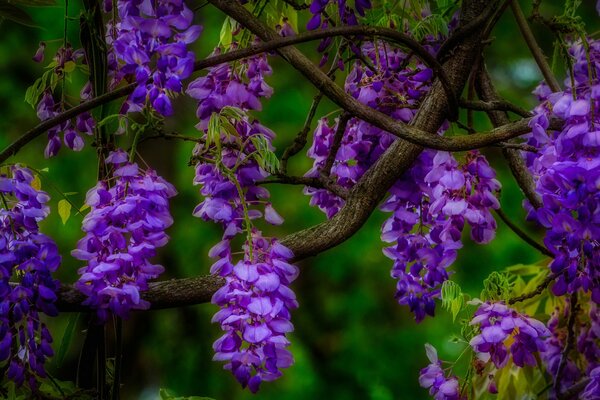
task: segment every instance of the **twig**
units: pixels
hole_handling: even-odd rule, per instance
[[[590,383],[591,379],[590,377],[584,377],[579,381],[557,396],[557,400],[568,400],[572,399],[583,390],[584,390],[586,386]]]
[[[466,108],[471,110],[484,111],[509,111],[514,113],[524,118],[530,117],[531,113],[524,109],[507,101],[502,100],[488,101],[473,101],[461,99],[459,103],[461,107]]]
[[[562,374],[566,365],[568,359],[568,355],[575,343],[575,335],[574,331],[575,319],[577,311],[578,306],[577,305],[578,298],[577,297],[577,293],[576,291],[571,294],[570,299],[569,315],[567,323],[567,334],[565,346],[562,352],[557,371],[553,387],[555,392],[559,394],[560,388],[560,382],[562,378]]]
[[[457,101],[451,89],[450,83],[443,70],[440,63],[419,43],[407,35],[392,29],[379,27],[363,26],[345,26],[308,32],[288,37],[281,37],[276,34],[269,40],[244,49],[236,50],[213,56],[197,61],[194,65],[194,70],[197,71],[214,66],[301,43],[317,40],[329,37],[358,35],[383,37],[393,42],[406,46],[421,58],[425,64],[432,68],[442,83],[450,103],[457,105]],[[52,118],[45,120],[22,135],[14,142],[5,148],[0,154],[0,163],[14,155],[25,145],[49,129],[75,117],[80,114],[112,101],[131,94],[137,85],[135,82],[108,93],[101,95],[63,112]]]
[[[514,223],[510,219],[504,212],[501,208],[494,211],[497,212],[496,213],[507,226],[516,234],[528,244],[543,254],[550,257],[554,257],[554,254],[543,245],[539,243]]]
[[[533,298],[541,294],[558,276],[558,274],[550,273],[536,288],[536,289],[528,293],[518,296],[512,298],[508,300],[508,304],[511,305]]]
[[[557,92],[561,91],[560,84],[552,72],[551,68],[546,59],[533,34],[517,0],[511,0],[511,6],[514,16],[522,35],[534,58],[546,82],[553,92]]]
[[[348,112],[343,112],[339,118],[337,127],[336,131],[334,135],[333,142],[322,170],[321,169],[321,174],[326,177],[329,177],[338,151],[341,145],[342,139],[351,116]]]

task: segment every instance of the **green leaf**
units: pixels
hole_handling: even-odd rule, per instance
[[[61,366],[64,360],[64,358],[67,352],[76,328],[77,328],[77,322],[81,313],[77,313],[70,316],[69,318],[67,327],[66,327],[55,359],[58,366]]]
[[[228,46],[231,44],[232,40],[232,24],[231,20],[228,16],[225,20],[223,25],[221,29],[219,38],[220,38],[219,44],[222,46]]]
[[[464,304],[464,296],[460,287],[456,282],[450,280],[446,280],[442,285],[441,291],[442,305],[443,307],[451,312],[453,317],[454,322],[459,312],[461,311]]]
[[[31,187],[36,190],[39,191],[41,190],[41,181],[39,175],[35,174],[34,177],[33,181],[31,183]]]
[[[26,91],[25,97],[25,101],[29,104],[34,108],[37,106],[38,100],[39,98],[47,88],[47,82],[50,77],[51,81],[53,76],[55,75],[52,70],[47,71],[30,86]]]
[[[12,21],[25,26],[32,27],[38,27],[28,13],[13,4],[9,3],[4,0],[0,0],[0,18],[5,18]]]
[[[70,202],[69,201],[65,199],[61,199],[58,203],[58,212],[63,224],[67,224],[66,223],[70,216],[72,207]]]
[[[481,296],[484,301],[490,300],[493,301],[505,301],[510,295],[512,286],[506,273],[501,273],[494,271],[483,281],[484,288],[481,293]]]

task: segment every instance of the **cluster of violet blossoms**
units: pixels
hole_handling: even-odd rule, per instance
[[[298,269],[289,263],[293,256],[292,252],[274,239],[264,239],[258,231],[254,231],[252,241],[245,250],[244,259],[234,264],[229,241],[225,240],[214,246],[209,255],[218,259],[211,269],[211,273],[225,277],[226,284],[214,294],[212,302],[222,308],[211,320],[220,324],[225,333],[213,345],[215,352],[214,360],[226,361],[224,368],[230,370],[243,387],[247,386],[253,393],[257,392],[262,381],[272,381],[282,375],[280,369],[290,367],[293,363],[293,355],[286,349],[290,343],[285,335],[293,330],[290,311],[298,307],[295,295],[289,286],[298,274]]]
[[[69,120],[48,129],[47,134],[48,142],[44,154],[47,159],[57,155],[63,143],[70,149],[76,151],[80,151],[84,146],[84,141],[81,135],[92,135],[96,125],[95,121],[90,112],[84,112],[76,116],[74,120]],[[57,75],[59,79],[65,79],[65,75],[66,71],[71,69],[74,64],[84,59],[84,51],[80,49],[75,50],[69,44],[59,48],[53,60],[53,74]],[[64,111],[65,104],[55,101],[52,91],[48,88],[44,92],[38,102],[36,111],[38,118],[42,121],[50,119],[58,115]],[[90,98],[90,94],[91,86],[88,82],[81,91],[81,99],[85,101]],[[43,51],[46,45],[42,43],[35,56],[34,61],[39,62],[43,62]]]
[[[391,195],[380,208],[393,213],[382,227],[382,241],[395,243],[384,250],[384,254],[394,261],[392,277],[398,280],[396,296],[400,304],[408,305],[418,323],[427,315],[434,316],[435,298],[439,298],[442,283],[449,278],[447,268],[456,260],[457,250],[462,247],[461,235],[466,222],[471,226],[471,239],[479,244],[491,242],[495,235],[496,224],[491,211],[500,207],[496,195],[501,185],[495,178],[495,173],[483,155],[476,151],[467,152],[465,163],[461,166],[449,152],[424,151],[413,165],[391,188]]]
[[[169,211],[169,198],[176,194],[175,188],[151,170],[141,171],[137,165],[129,162],[127,153],[119,150],[111,153],[105,161],[112,166],[112,179],[100,182],[86,194],[86,204],[92,208],[84,219],[82,229],[86,235],[78,243],[77,248],[71,252],[75,258],[85,261],[87,265],[79,270],[80,277],[74,286],[88,298],[82,303],[96,309],[99,321],[104,322],[112,314],[127,319],[130,310],[149,308],[149,303],[140,297],[140,292],[148,289],[148,281],[157,277],[165,270],[162,266],[150,263],[150,259],[156,255],[156,249],[165,245],[169,239],[164,230],[174,223]]]
[[[554,294],[558,296],[577,291],[591,292],[591,298],[596,304],[600,303],[600,246],[598,242],[600,235],[600,219],[597,211],[600,204],[600,115],[600,41],[589,39],[589,64],[584,44],[574,43],[569,50],[573,67],[573,80],[568,78],[565,82],[566,90],[554,94],[543,84],[535,91],[542,103],[534,110],[535,115],[530,124],[532,131],[528,142],[540,149],[540,153],[526,154],[526,161],[536,181],[536,189],[543,203],[542,207],[536,210],[528,204],[529,217],[547,228],[544,244],[555,255],[549,267],[558,277],[552,288]],[[561,131],[548,131],[549,119],[552,115],[566,121]]]
[[[420,386],[429,390],[429,394],[436,400],[461,400],[465,398],[460,395],[460,390],[458,378],[454,376],[447,377],[442,368],[442,364],[438,357],[436,349],[432,346],[426,343],[425,347],[427,356],[430,362],[431,363],[420,371],[419,380]]]
[[[34,176],[28,169],[14,165],[10,167],[10,176],[4,174],[0,175],[0,196],[2,200],[2,209],[0,209],[0,362],[7,362],[6,377],[18,385],[22,385],[26,381],[32,390],[36,390],[38,379],[47,377],[44,367],[47,358],[53,355],[52,338],[49,331],[40,318],[41,313],[51,316],[59,314],[55,305],[59,282],[52,278],[52,274],[59,266],[61,259],[56,245],[52,239],[39,232],[38,223],[49,214],[48,202],[50,197],[44,192],[33,188]]]
[[[307,30],[326,29],[329,25],[326,14],[326,9],[330,3],[337,3],[339,18],[342,24],[347,25],[358,25],[357,12],[359,16],[364,16],[366,10],[372,8],[371,0],[355,0],[353,8],[348,5],[346,0],[312,0],[309,9],[313,16],[307,24]]]
[[[537,365],[535,357],[536,353],[545,351],[545,338],[550,336],[550,332],[543,323],[520,313],[499,302],[493,303],[481,303],[470,324],[479,326],[481,332],[470,340],[470,345],[484,363],[490,361],[499,369],[505,366],[509,359],[509,350],[512,357],[513,363],[520,367],[527,365],[533,366]],[[510,338],[512,342],[508,350],[505,342]]]
[[[420,101],[429,90],[433,72],[421,63],[406,65],[411,59],[400,49],[391,47],[383,42],[363,44],[362,50],[365,57],[379,67],[377,73],[359,63],[355,63],[345,82],[345,91],[360,102],[403,122],[409,122],[416,112]],[[313,166],[305,175],[311,177],[319,177],[322,172],[329,172],[337,184],[345,188],[351,188],[385,151],[395,139],[395,137],[359,119],[352,118],[347,124],[339,149],[335,156],[335,161],[330,171],[322,171],[333,143],[338,121],[330,127],[326,118],[320,120],[313,136],[313,142],[307,154],[314,160]],[[342,199],[327,190],[306,187],[303,192],[311,197],[311,205],[319,207],[330,218],[337,213],[344,203]]]
[[[198,160],[194,182],[199,185],[203,200],[194,210],[193,215],[220,224],[224,229],[223,240],[212,248],[209,255],[217,259],[211,268],[211,273],[225,278],[226,284],[213,295],[212,302],[221,308],[212,321],[218,322],[225,334],[212,345],[215,351],[214,360],[226,362],[224,368],[230,370],[239,383],[253,392],[258,390],[262,381],[270,381],[282,376],[281,369],[290,367],[293,363],[286,334],[293,330],[290,311],[298,307],[294,292],[288,287],[298,274],[297,268],[289,263],[293,256],[292,252],[274,239],[264,238],[259,230],[253,227],[251,221],[264,217],[265,221],[272,224],[281,224],[283,220],[268,200],[270,195],[267,189],[257,184],[270,175],[252,154],[257,152],[255,140],[259,140],[271,150],[274,133],[251,117],[247,112],[261,109],[260,99],[271,97],[272,89],[264,80],[272,71],[264,54],[244,61],[236,68],[226,64],[211,68],[206,76],[198,78],[189,85],[187,93],[198,101],[197,115],[200,121],[196,126],[204,135],[207,144],[197,144],[193,154]],[[242,259],[236,261],[232,256],[231,241],[242,232],[247,234]],[[230,129],[218,132],[219,137],[208,138],[212,118],[228,124]]]
[[[148,103],[161,115],[168,116],[174,114],[169,93],[182,93],[182,81],[192,75],[195,57],[194,53],[188,50],[187,46],[198,38],[201,32],[201,26],[192,25],[193,13],[182,0],[171,0],[141,1],[119,0],[117,4],[120,21],[109,23],[107,43],[113,47],[115,54],[110,56],[113,84],[124,76],[132,76],[138,85],[129,97],[122,111],[138,111]],[[105,8],[107,13],[112,6],[105,1]]]

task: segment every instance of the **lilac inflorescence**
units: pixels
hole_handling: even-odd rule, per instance
[[[86,194],[86,203],[91,209],[84,219],[82,229],[86,234],[78,243],[77,248],[71,252],[75,258],[86,262],[86,266],[79,270],[80,277],[75,286],[88,298],[82,303],[96,309],[99,320],[103,322],[112,314],[126,318],[131,310],[148,308],[150,304],[140,297],[140,292],[148,289],[148,281],[157,277],[165,270],[162,266],[150,263],[150,259],[156,255],[156,249],[165,245],[169,239],[164,230],[173,223],[169,210],[169,198],[176,194],[175,188],[151,170],[141,171],[136,163],[130,163],[125,152],[118,150],[110,154],[106,161],[113,169],[111,179],[100,182]]]
[[[476,151],[467,152],[465,164],[461,166],[449,152],[424,151],[413,165],[390,190],[391,195],[382,206],[382,210],[393,213],[382,227],[382,241],[395,242],[393,246],[386,248],[383,253],[394,261],[392,276],[398,280],[396,296],[400,304],[408,305],[419,323],[426,315],[434,316],[435,298],[439,297],[442,283],[448,279],[448,267],[455,261],[458,249],[462,247],[461,235],[466,222],[471,226],[471,238],[477,243],[487,243],[494,238],[496,225],[490,210],[500,208],[495,194],[501,188],[493,170],[482,155]]]
[[[223,240],[212,248],[208,255],[217,259],[210,272],[225,278],[226,284],[213,295],[213,303],[221,307],[212,320],[220,324],[225,334],[214,343],[215,360],[226,362],[224,368],[230,370],[242,386],[256,393],[262,381],[270,381],[282,376],[281,369],[289,367],[293,364],[293,357],[287,349],[289,342],[285,335],[293,330],[290,312],[298,306],[293,291],[288,287],[298,274],[297,268],[289,263],[294,254],[276,240],[264,238],[259,230],[252,226],[252,221],[262,217],[270,224],[280,224],[284,221],[268,200],[270,193],[257,183],[269,176],[269,168],[252,155],[263,149],[273,150],[271,142],[275,134],[249,115],[249,111],[262,109],[260,99],[271,97],[272,89],[264,80],[272,72],[265,55],[260,55],[243,62],[235,68],[227,64],[211,68],[206,76],[197,79],[188,86],[187,93],[198,101],[198,129],[204,133],[205,143],[196,145],[193,156],[198,159],[194,183],[201,185],[200,192],[204,199],[194,210],[194,215],[220,224],[224,230]],[[231,251],[231,240],[244,231],[246,235],[243,259],[235,261]]]
[[[480,333],[471,339],[470,344],[480,359],[486,362],[490,361],[498,368],[504,367],[509,359],[509,350],[512,357],[513,363],[520,367],[527,365],[532,366],[536,365],[535,353],[545,351],[545,338],[550,336],[550,332],[544,324],[534,319],[519,313],[500,302],[494,303],[481,303],[470,324],[480,327]],[[512,344],[507,348],[506,342],[510,337]]]
[[[47,377],[44,366],[47,358],[53,355],[51,335],[46,326],[40,319],[41,313],[55,317],[58,313],[55,303],[60,282],[52,278],[52,274],[58,267],[61,261],[56,244],[51,238],[39,232],[38,223],[49,214],[48,202],[50,197],[44,192],[33,187],[34,177],[29,169],[17,166],[10,166],[11,177],[4,174],[0,175],[0,195],[2,202],[0,213],[0,362],[7,361],[6,377],[20,386],[26,381],[32,390],[37,390],[38,379]]]
[[[243,387],[248,386],[252,392],[257,392],[262,381],[272,381],[282,375],[280,369],[290,367],[293,363],[292,354],[286,349],[290,343],[286,336],[293,328],[290,311],[298,307],[294,292],[288,287],[298,274],[298,269],[289,263],[293,256],[292,252],[274,239],[265,239],[255,230],[251,243],[246,246],[243,259],[233,264],[229,241],[225,240],[216,245],[209,254],[213,257],[218,257],[218,261],[212,266],[211,272],[225,278],[226,284],[214,294],[212,302],[220,306],[221,310],[211,320],[220,323],[225,334],[214,343],[215,360],[226,361],[224,368],[230,370]]]
[[[248,111],[261,109],[260,99],[270,97],[273,89],[263,80],[272,72],[265,55],[250,58],[240,66],[245,71],[243,75],[227,64],[212,68],[207,75],[190,83],[186,93],[198,100],[197,115],[200,121],[196,126],[208,136],[210,119],[220,115],[227,106],[232,113],[222,115],[235,132],[218,132],[219,138],[214,138],[211,146],[199,144],[194,148],[194,155],[199,158],[196,168],[195,184],[201,185],[200,193],[205,199],[194,209],[194,215],[205,220],[210,220],[221,224],[225,231],[224,238],[231,238],[242,231],[245,217],[252,219],[261,217],[263,213],[257,206],[264,207],[264,216],[268,223],[279,224],[283,221],[268,201],[270,195],[267,189],[256,183],[270,175],[251,154],[256,153],[256,142],[251,139],[259,140],[272,150],[271,142],[275,135],[272,131],[248,115]],[[215,152],[217,140],[221,149]]]
[[[71,119],[65,121],[48,129],[47,134],[48,142],[44,154],[46,158],[54,157],[59,151],[62,146],[62,141],[70,149],[76,151],[82,150],[84,146],[84,141],[81,135],[92,135],[96,124],[94,119],[89,112],[84,112]],[[58,79],[65,79],[65,73],[74,68],[75,63],[83,59],[84,53],[82,49],[75,50],[69,44],[59,48],[50,66],[53,68],[52,73],[58,76]],[[57,103],[54,98],[52,92],[49,87],[43,93],[37,105],[37,116],[41,121],[45,121],[58,115],[63,111],[65,105],[61,102]],[[90,98],[82,91],[81,99],[85,101]],[[63,136],[61,141],[61,132]]]
[[[419,381],[420,386],[429,390],[429,394],[436,400],[458,400],[463,398],[460,394],[460,390],[458,378],[455,376],[451,376],[447,377],[442,368],[442,364],[438,357],[436,349],[432,346],[426,343],[426,351],[430,364],[426,367],[420,370]]]
[[[558,296],[580,290],[591,293],[592,301],[600,304],[600,246],[597,241],[600,236],[600,220],[597,210],[600,204],[600,116],[600,41],[589,39],[589,55],[582,43],[574,43],[569,50],[573,65],[573,80],[567,78],[564,92],[553,93],[543,84],[535,91],[542,103],[535,109],[535,115],[530,124],[532,131],[528,143],[542,149],[538,154],[532,153],[526,156],[527,163],[536,181],[536,189],[543,203],[542,207],[536,210],[528,204],[529,217],[537,221],[547,229],[545,244],[554,255],[550,268],[558,277],[552,288],[554,294]],[[561,131],[548,131],[549,118],[554,116],[564,119],[565,123]]]
[[[169,93],[181,93],[183,80],[189,77],[193,71],[195,57],[193,52],[189,51],[187,46],[198,38],[201,32],[201,26],[192,25],[193,13],[182,0],[161,0],[150,2],[119,0],[117,4],[120,21],[116,23],[110,21],[108,29],[108,43],[114,47],[114,55],[109,55],[109,62],[113,71],[111,78],[113,84],[126,74],[134,77],[137,86],[125,105],[123,111],[138,111],[148,103],[161,115],[168,116],[174,114]]]
[[[326,13],[326,8],[332,3],[337,3],[337,6],[339,18],[342,24],[347,25],[358,25],[357,14],[360,16],[365,16],[365,11],[373,7],[370,0],[356,0],[354,3],[354,7],[350,7],[345,0],[312,0],[309,9],[312,15],[313,15],[307,24],[307,30],[314,30],[319,28],[326,29],[329,24],[328,17]]]
[[[360,102],[403,122],[409,122],[416,112],[419,102],[428,91],[431,83],[432,71],[419,62],[415,65],[405,66],[412,59],[403,52],[384,43],[364,43],[362,50],[364,56],[369,58],[377,67],[377,73],[357,62],[346,79],[345,90]],[[352,118],[347,125],[330,174],[341,187],[351,188],[385,151],[396,138],[392,135],[356,118]],[[322,171],[334,141],[334,136],[337,129],[337,121],[331,128],[326,119],[321,119],[315,131],[312,145],[307,155],[314,160],[313,167],[305,176],[319,177],[321,173],[330,171]],[[344,203],[341,199],[325,189],[316,189],[307,187],[304,192],[311,196],[311,204],[319,207],[330,218],[337,213]]]

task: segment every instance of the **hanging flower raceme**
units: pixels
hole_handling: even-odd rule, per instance
[[[119,0],[117,5],[120,22],[110,22],[107,31],[110,43],[114,50],[114,58],[110,57],[109,63],[113,70],[111,78],[113,85],[122,75],[134,77],[137,86],[124,107],[123,111],[138,111],[147,104],[151,104],[154,109],[163,116],[173,115],[173,110],[169,93],[181,93],[183,80],[189,77],[193,71],[195,57],[193,52],[189,51],[187,46],[198,38],[201,32],[201,26],[192,25],[193,13],[182,0],[133,1]],[[117,68],[117,62],[119,73],[113,71]]]
[[[298,274],[298,268],[288,263],[293,256],[292,252],[274,239],[264,239],[258,231],[253,231],[252,243],[246,243],[243,260],[233,264],[229,241],[224,240],[211,249],[210,256],[219,258],[210,271],[225,278],[226,284],[214,294],[212,302],[220,306],[221,310],[215,314],[212,321],[220,323],[225,334],[214,343],[215,360],[226,361],[224,368],[230,370],[243,387],[248,386],[252,392],[256,392],[261,382],[273,380],[281,376],[281,369],[287,368],[293,364],[293,358],[290,352],[286,349],[290,344],[285,335],[293,330],[290,311],[298,307],[295,296],[289,286]]]
[[[49,214],[48,202],[50,197],[44,192],[33,187],[34,177],[29,169],[18,166],[10,166],[10,175],[0,174],[0,194],[2,207],[0,211],[0,362],[7,362],[6,377],[20,386],[26,381],[32,390],[36,390],[38,378],[46,378],[45,365],[46,359],[53,355],[51,335],[46,326],[41,320],[40,315],[56,316],[58,312],[55,305],[59,282],[52,278],[52,274],[59,266],[61,259],[56,245],[52,239],[39,232],[38,223]]]
[[[148,281],[157,277],[165,270],[162,266],[151,263],[150,259],[156,255],[156,249],[165,245],[169,239],[165,231],[173,222],[169,209],[169,198],[176,194],[175,188],[152,170],[143,171],[134,163],[128,162],[128,155],[119,149],[109,155],[106,161],[113,169],[110,179],[100,182],[86,194],[86,203],[91,209],[84,219],[82,229],[86,234],[78,243],[77,248],[71,252],[75,258],[86,262],[86,266],[79,270],[80,277],[75,286],[88,298],[82,303],[96,310],[100,321],[105,321],[111,313],[124,318],[128,317],[130,310],[146,309],[151,305],[140,297],[140,293],[148,289]]]
[[[381,42],[364,44],[362,48],[363,55],[376,65],[377,72],[365,67],[359,62],[355,63],[346,80],[345,87],[346,92],[362,103],[402,122],[409,122],[416,112],[420,101],[429,89],[432,77],[432,71],[419,62],[413,60],[401,50]],[[318,177],[323,173],[329,173],[339,186],[351,188],[385,151],[395,139],[395,137],[359,119],[353,118],[348,122],[333,164],[331,171],[322,171],[333,144],[339,120],[329,127],[327,119],[320,120],[314,133],[313,142],[307,154],[314,160],[313,167],[305,176]],[[345,201],[326,190],[307,187],[304,192],[311,197],[311,205],[316,205],[330,218],[337,213]]]
[[[84,146],[84,141],[81,135],[92,135],[95,128],[95,121],[89,112],[84,112],[71,119],[65,121],[48,129],[47,134],[48,142],[44,154],[46,158],[54,157],[59,151],[63,142],[70,149],[76,151],[82,150]],[[66,75],[74,70],[77,62],[84,60],[84,51],[81,49],[74,50],[69,43],[68,45],[59,48],[53,60],[49,65],[53,70],[47,72],[52,74],[50,80],[52,81],[66,79]],[[43,122],[58,115],[64,110],[66,105],[62,101],[57,103],[54,98],[52,91],[53,86],[51,85],[42,93],[36,108],[38,118]],[[82,89],[81,99],[85,101],[91,97]],[[46,78],[44,77],[33,85],[44,84]],[[92,88],[88,83],[85,87]],[[45,45],[39,49],[46,48]]]
[[[309,9],[313,16],[307,24],[307,30],[314,30],[320,28],[325,29],[328,25],[326,9],[331,3],[337,3],[338,14],[340,21],[343,25],[358,25],[357,14],[360,16],[365,16],[365,11],[373,7],[370,0],[355,0],[353,8],[348,5],[346,0],[312,0]]]
[[[384,250],[384,254],[394,261],[392,276],[398,280],[396,296],[400,304],[408,305],[418,323],[427,315],[434,316],[435,298],[439,298],[441,286],[449,275],[447,269],[457,258],[457,250],[462,247],[461,235],[466,222],[471,226],[471,238],[477,243],[487,243],[494,238],[496,225],[490,210],[500,208],[496,195],[500,187],[493,170],[482,155],[476,151],[467,152],[465,163],[462,167],[450,153],[444,152],[424,151],[415,163],[390,190],[391,194],[380,209],[393,213],[382,227],[382,241],[394,244]]]
[[[543,323],[520,313],[499,302],[495,303],[481,303],[470,324],[480,327],[480,333],[471,339],[470,344],[480,359],[486,362],[491,361],[498,369],[503,367],[508,363],[510,353],[514,364],[520,367],[527,365],[536,366],[535,354],[545,350],[544,338],[550,336],[550,332]],[[508,349],[506,342],[509,338],[512,343]]]
[[[447,377],[442,368],[442,363],[438,358],[437,351],[433,346],[426,344],[426,351],[430,364],[420,371],[419,382],[420,386],[429,390],[429,394],[436,400],[457,400],[464,399],[464,397],[460,396],[460,390],[458,378],[454,376]]]
[[[528,204],[529,216],[548,229],[544,243],[554,255],[550,268],[558,277],[551,290],[558,296],[580,290],[591,293],[592,301],[600,304],[600,244],[600,221],[597,210],[600,204],[600,92],[597,88],[600,83],[600,41],[589,39],[589,54],[582,43],[573,44],[569,51],[573,65],[573,80],[567,78],[564,92],[553,93],[543,84],[536,91],[541,101],[530,124],[533,130],[528,142],[541,149],[540,153],[526,155],[527,163],[536,180],[536,188],[544,205],[536,211]],[[552,115],[565,120],[562,131],[548,131],[549,119]]]

